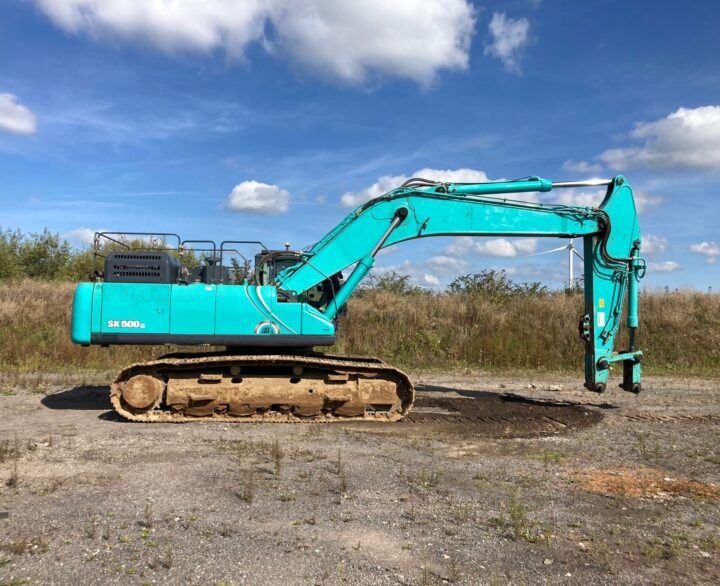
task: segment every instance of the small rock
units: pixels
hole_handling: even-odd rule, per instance
[[[546,557],[543,562],[544,565],[551,565],[553,562],[554,561]]]
[[[578,545],[579,549],[583,551],[586,551],[586,547],[584,543],[583,542],[579,542]]]
[[[562,385],[546,385],[543,390],[548,391],[562,391]]]
[[[565,577],[570,577],[573,575],[569,572],[568,571],[565,575]]]

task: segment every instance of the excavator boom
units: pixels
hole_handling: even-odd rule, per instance
[[[413,387],[405,374],[377,360],[340,357],[313,352],[314,346],[331,345],[335,340],[338,315],[374,264],[381,249],[413,239],[435,236],[494,236],[584,238],[585,311],[580,320],[580,334],[585,346],[585,387],[598,393],[605,390],[611,363],[623,362],[623,389],[639,393],[642,353],[634,348],[637,324],[637,282],[644,272],[644,262],[640,257],[641,238],[632,190],[622,175],[611,180],[557,183],[533,176],[523,180],[473,184],[447,183],[417,178],[355,209],[323,238],[303,252],[262,250],[257,256],[253,278],[234,283],[222,264],[227,242],[213,247],[212,261],[192,273],[169,252],[128,250],[124,239],[104,233],[96,235],[96,255],[105,259],[100,281],[78,284],[73,307],[72,341],[81,344],[166,344],[226,346],[225,354],[172,355],[124,369],[111,388],[116,410],[131,419],[150,421],[196,418],[263,420],[335,420],[347,417],[395,420],[404,416],[412,405]],[[515,195],[587,186],[606,186],[606,196],[598,208],[534,202],[537,197]],[[626,295],[628,300],[629,345],[621,352],[614,351]],[[187,251],[187,244],[178,240],[177,252]],[[343,283],[340,271],[354,267]],[[100,245],[110,239],[116,248]]]

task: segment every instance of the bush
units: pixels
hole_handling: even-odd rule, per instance
[[[74,249],[68,241],[56,233],[51,233],[46,229],[39,233],[24,234],[19,230],[0,230],[0,280],[27,278],[46,281],[62,280],[75,282],[91,279],[94,271],[92,250],[88,249]],[[166,244],[163,240],[134,238],[122,240],[122,244],[110,241],[104,242],[99,251],[103,256],[113,251],[129,250],[166,250]],[[179,258],[185,266],[196,267],[200,265],[200,255],[189,249],[180,253],[168,251]]]
[[[479,273],[469,274],[458,277],[450,283],[448,289],[450,293],[471,295],[496,299],[503,299],[515,296],[535,296],[548,293],[550,289],[539,282],[523,283],[519,284],[514,282],[509,278],[504,270],[486,270]]]

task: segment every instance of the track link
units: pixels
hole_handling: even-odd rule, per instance
[[[128,420],[142,422],[176,422],[203,421],[245,423],[271,422],[292,423],[351,421],[400,421],[408,413],[414,400],[414,387],[406,374],[376,358],[347,356],[317,353],[252,355],[219,353],[215,354],[170,354],[151,361],[132,365],[122,370],[111,386],[111,402],[117,413]],[[314,393],[312,406],[308,404],[309,393]],[[267,387],[267,397],[263,396]]]

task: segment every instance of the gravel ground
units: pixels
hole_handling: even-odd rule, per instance
[[[720,583],[720,389],[713,379],[650,379],[639,398],[615,389],[599,397],[582,390],[578,383],[561,377],[532,379],[439,375],[417,377],[420,399],[413,420],[396,424],[135,424],[121,421],[110,410],[107,387],[71,381],[0,383],[0,584],[285,584],[635,584]]]

